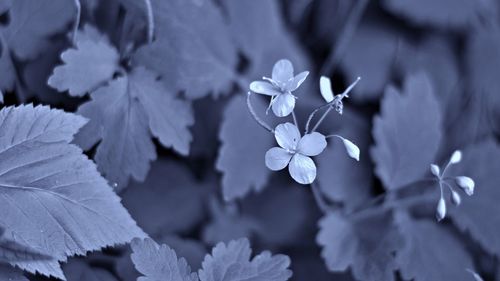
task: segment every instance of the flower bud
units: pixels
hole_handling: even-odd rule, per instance
[[[350,157],[358,161],[359,161],[360,151],[360,150],[355,144],[348,140],[344,138],[342,140],[346,149],[347,152]]]
[[[471,196],[474,192],[475,183],[474,182],[470,177],[463,176],[459,176],[455,178],[457,185],[461,187],[467,195]]]
[[[441,197],[439,200],[436,210],[436,218],[438,222],[442,220],[445,217],[446,213],[446,205],[444,199]]]
[[[440,176],[440,168],[436,165],[435,164],[431,164],[430,166],[431,172],[433,175],[439,178]]]
[[[451,193],[451,202],[455,205],[457,206],[460,205],[461,201],[461,197],[460,196],[456,191],[452,190]]]
[[[455,150],[457,151],[454,151],[450,159],[450,164],[456,164],[460,162],[462,158],[462,154],[460,150]]]

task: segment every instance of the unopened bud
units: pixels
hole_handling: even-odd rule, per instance
[[[446,205],[444,199],[441,197],[439,200],[436,210],[436,218],[438,222],[442,220],[446,215]]]
[[[456,177],[456,183],[463,189],[466,194],[470,196],[473,195],[474,191],[475,184],[473,180],[469,177],[463,176],[460,176]]]
[[[343,138],[342,139],[347,152],[350,157],[358,161],[359,161],[360,153],[360,149],[353,143],[350,140]]]
[[[455,205],[457,206],[460,205],[461,201],[461,198],[459,194],[453,190],[451,192],[451,202]]]
[[[434,176],[439,177],[440,177],[440,168],[436,165],[435,164],[431,164],[430,166],[431,172]]]
[[[462,154],[460,150],[455,150],[457,151],[454,151],[450,159],[450,164],[456,164],[460,162],[462,158]]]

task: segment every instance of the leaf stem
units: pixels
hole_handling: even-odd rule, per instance
[[[252,116],[256,121],[259,125],[271,133],[275,134],[274,133],[274,130],[261,119],[259,118],[255,112],[251,103],[250,97],[252,94],[253,93],[249,92],[247,94],[247,106]]]
[[[320,210],[325,214],[326,214],[332,211],[332,209],[324,200],[320,190],[319,191],[319,186],[316,182],[312,182],[311,185],[312,192],[316,203]]]
[[[80,0],[74,0],[74,2],[76,9],[76,17],[73,28],[72,41],[73,45],[77,44],[76,43],[76,38],[77,34],[81,19],[81,5]]]
[[[154,33],[154,28],[155,30],[154,23],[154,16],[152,7],[151,0],[144,0],[145,6],[146,6],[147,24],[147,42],[150,43],[153,41]]]
[[[343,55],[348,46],[350,41],[354,34],[364,12],[369,2],[368,0],[358,0],[354,7],[353,7],[348,19],[347,19],[342,31],[335,45],[333,51],[329,55],[324,63],[320,73],[324,75],[333,72],[340,59]]]

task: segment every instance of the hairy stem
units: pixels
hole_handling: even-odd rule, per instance
[[[81,18],[81,5],[80,0],[74,0],[74,2],[76,9],[76,18],[74,23],[72,37],[72,42],[74,46],[76,43],[76,38],[78,29],[80,24]]]
[[[336,42],[335,46],[323,65],[320,73],[324,75],[333,72],[341,57],[343,57],[344,53],[348,46],[350,41],[354,34],[364,12],[369,2],[368,0],[358,0],[354,7],[352,9],[340,35],[338,40]]]
[[[247,106],[252,116],[256,121],[259,125],[271,133],[275,134],[274,133],[274,130],[261,119],[259,118],[255,112],[251,103],[250,97],[252,93],[248,91],[247,96]]]
[[[144,0],[145,6],[146,6],[147,24],[147,42],[150,43],[153,41],[154,33],[154,18],[153,11],[152,7],[151,0]]]
[[[298,122],[296,116],[295,111],[294,113],[293,109],[291,114],[292,114],[293,121],[296,127],[299,128]]]

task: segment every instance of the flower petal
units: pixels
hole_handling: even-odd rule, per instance
[[[274,113],[277,117],[285,117],[289,115],[293,110],[295,105],[295,97],[290,93],[283,93],[279,95],[278,95],[272,106],[272,109]]]
[[[325,136],[317,132],[314,132],[303,136],[300,140],[298,144],[298,149],[297,147],[298,152],[307,156],[314,156],[318,155],[326,148],[327,144],[325,137]]]
[[[310,184],[315,180],[316,176],[316,168],[315,164],[311,158],[307,156],[301,155],[300,153],[296,153],[292,158],[289,164],[289,172],[292,178],[297,182],[301,184]]]
[[[329,103],[329,102],[333,101],[334,97],[332,90],[331,83],[330,79],[324,76],[321,76],[320,81],[320,91],[322,96],[325,100],[325,101]]]
[[[267,167],[271,170],[276,171],[284,169],[287,166],[291,159],[293,155],[285,150],[285,149],[278,147],[273,147],[266,152],[265,157],[265,163]]]
[[[282,59],[275,63],[275,64],[272,71],[272,79],[277,82],[283,83],[284,84],[288,82],[289,80],[293,78],[293,73],[294,71],[292,63],[288,60],[286,59]]]
[[[308,71],[304,71],[295,76],[292,80],[291,78],[287,83],[286,88],[288,91],[295,91],[306,79],[309,73]]]
[[[298,129],[294,124],[287,122],[288,123],[283,123],[276,126],[275,131],[275,137],[278,144],[283,148],[287,150],[295,150],[300,139],[300,133]]]
[[[250,90],[258,94],[273,96],[281,94],[274,86],[267,82],[261,81],[255,81],[250,84]]]

